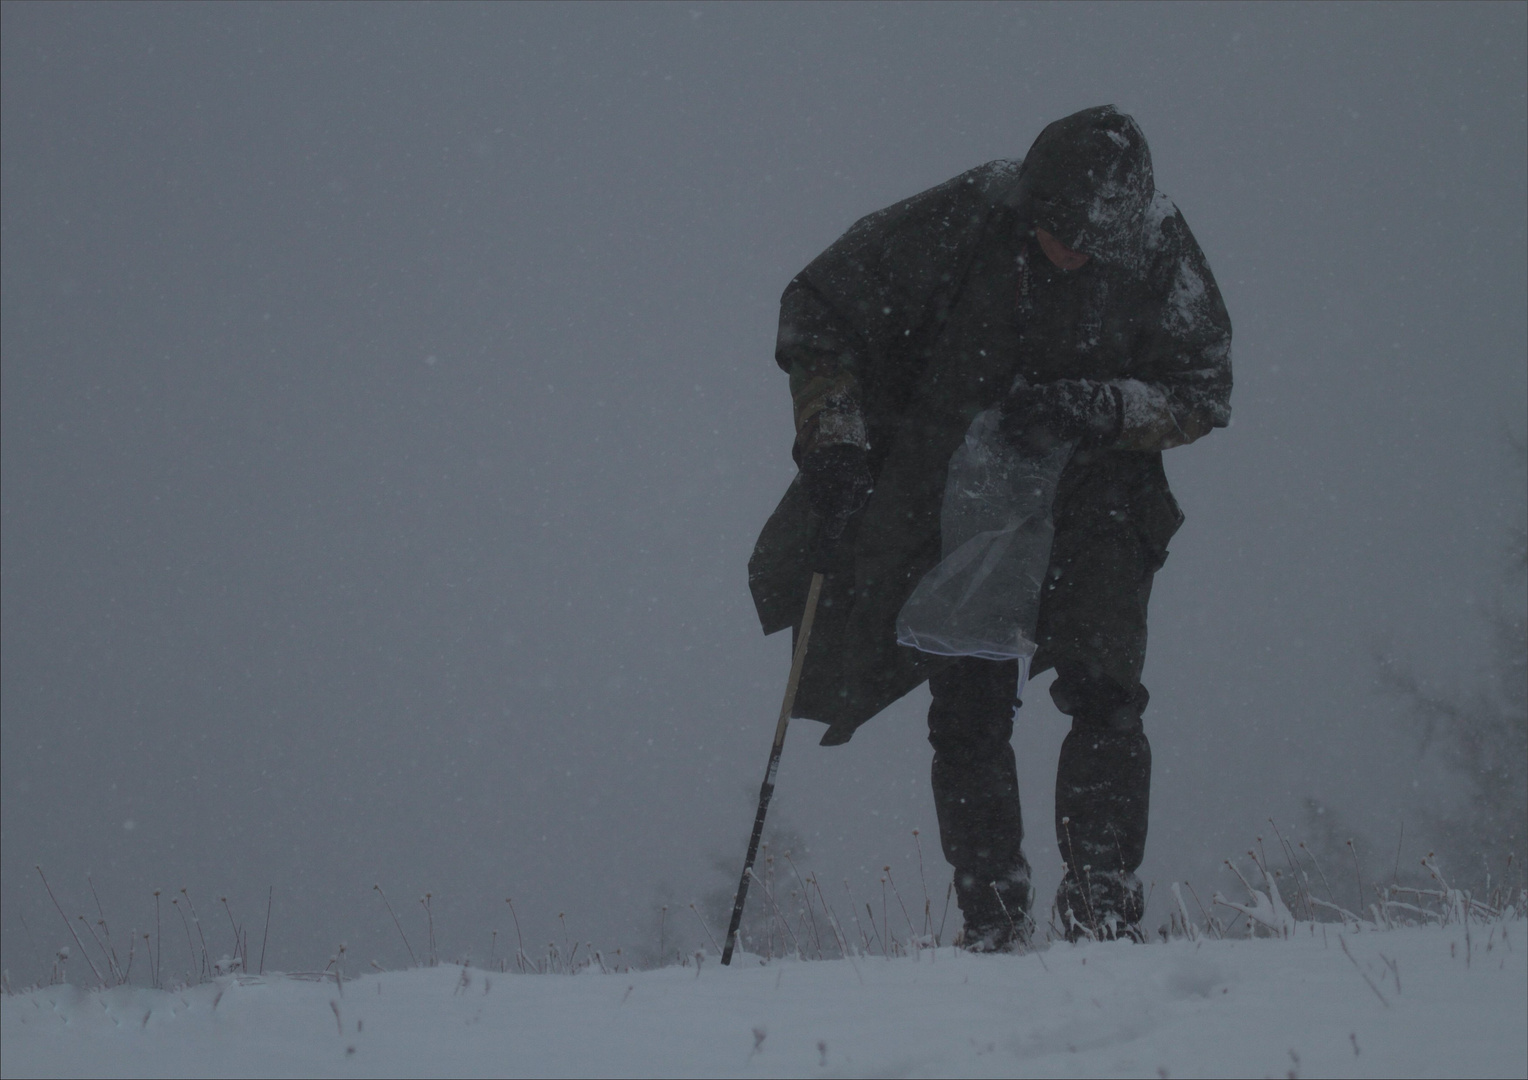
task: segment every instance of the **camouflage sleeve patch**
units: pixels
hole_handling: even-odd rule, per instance
[[[1121,435],[1115,445],[1117,449],[1143,451],[1161,451],[1192,442],[1206,434],[1214,427],[1215,408],[1213,403],[1195,399],[1197,395],[1181,393],[1164,386],[1128,379],[1113,384],[1120,394],[1122,409]]]
[[[793,454],[798,463],[811,451],[824,446],[848,444],[868,449],[867,431],[860,405],[858,384],[851,372],[844,371],[828,374],[809,373],[798,366],[791,371],[791,384],[796,432]]]
[[[798,465],[805,455],[822,446],[848,444],[869,448],[856,369],[855,337],[815,291],[798,280],[791,284],[782,301],[776,360],[789,372],[796,436],[793,455]]]

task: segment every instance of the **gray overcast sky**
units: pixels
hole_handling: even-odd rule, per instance
[[[83,910],[91,873],[117,927],[148,925],[154,886],[228,897],[248,922],[274,884],[273,966],[312,966],[343,940],[361,957],[404,957],[372,883],[404,905],[433,889],[444,948],[482,956],[512,894],[533,941],[571,931],[606,948],[642,940],[660,894],[685,902],[726,882],[711,860],[739,861],[788,663],[785,637],[761,638],[745,585],[751,541],[792,475],[788,391],[771,358],[778,296],[790,276],[859,216],[989,159],[1021,156],[1045,122],[1108,101],[1136,115],[1151,142],[1159,186],[1179,203],[1217,274],[1235,325],[1234,426],[1166,456],[1187,520],[1154,592],[1147,723],[1158,761],[1146,878],[1206,880],[1273,817],[1292,822],[1312,795],[1387,839],[1413,797],[1445,794],[1375,687],[1374,652],[1393,647],[1443,687],[1468,684],[1479,666],[1482,617],[1522,495],[1506,444],[1524,431],[1528,6],[1490,5],[5,5],[3,10],[3,317],[0,328],[3,965],[26,982],[64,939],[31,867],[42,862],[68,904]],[[880,864],[915,868],[911,828],[935,836],[919,690],[835,751],[816,748],[816,724],[792,729],[774,813],[804,835],[820,873],[868,889]],[[1059,875],[1048,806],[1064,722],[1044,693],[1048,675],[1028,695],[1015,738],[1042,897]]]

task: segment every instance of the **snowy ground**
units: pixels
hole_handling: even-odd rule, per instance
[[[62,985],[5,997],[0,1013],[0,1066],[6,1076],[839,1076],[1528,1076],[1528,921],[1494,927],[1450,927],[1339,934],[1337,926],[1299,925],[1295,939],[1056,946],[1022,957],[971,956],[946,948],[912,959],[761,963],[749,957],[727,970],[715,963],[625,974],[517,975],[446,966],[366,975],[342,985],[278,976],[228,978],[175,992],[128,988],[90,992]]]

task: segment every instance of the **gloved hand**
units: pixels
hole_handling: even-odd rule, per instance
[[[1092,380],[1064,379],[1048,383],[1020,385],[1012,391],[1002,407],[1003,433],[1016,442],[1043,443],[1049,440],[1078,440],[1083,446],[1098,446],[1118,439],[1122,424],[1122,399],[1116,387]]]
[[[822,523],[821,533],[829,542],[840,539],[849,518],[864,506],[873,488],[873,479],[869,468],[867,450],[852,444],[834,444],[817,448],[806,455],[801,464],[802,478],[810,505]]]

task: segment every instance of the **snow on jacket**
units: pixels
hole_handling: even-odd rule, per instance
[[[895,644],[894,618],[916,583],[940,556],[939,512],[948,462],[975,414],[1002,402],[1017,375],[1035,384],[1064,378],[1100,381],[1116,391],[1122,414],[1117,439],[1075,457],[1061,489],[1099,491],[1100,512],[1136,522],[1144,542],[1161,550],[1182,519],[1162,471],[1159,452],[1197,439],[1230,421],[1230,321],[1207,262],[1178,209],[1153,187],[1149,153],[1135,121],[1108,106],[1068,116],[1044,130],[1022,163],[996,160],[860,220],[790,282],[782,298],[776,360],[789,375],[797,429],[795,459],[820,446],[846,442],[867,448],[876,483],[871,499],[850,524],[825,585],[794,714],[831,724],[827,743],[845,742],[854,729],[948,661]],[[765,633],[797,625],[804,605],[815,525],[798,476],[761,533],[750,563],[750,584]],[[1056,270],[1034,244],[1036,224],[1091,258],[1079,271]]]

